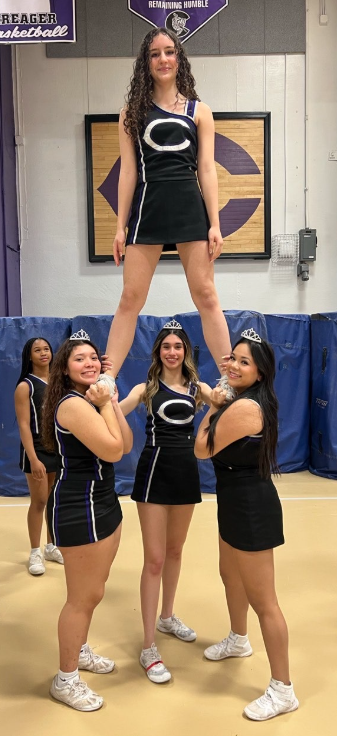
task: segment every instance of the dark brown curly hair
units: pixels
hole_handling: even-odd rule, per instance
[[[178,66],[176,80],[178,92],[188,100],[199,100],[195,87],[195,80],[191,72],[191,67],[182,45],[175,34],[166,28],[160,27],[151,30],[144,38],[133,67],[133,72],[125,99],[126,105],[124,124],[125,130],[134,142],[136,142],[147,115],[152,106],[153,86],[153,81],[150,71],[150,56],[149,49],[152,42],[157,35],[164,34],[174,42]]]
[[[53,452],[57,449],[55,435],[54,416],[59,402],[73,387],[69,377],[65,374],[68,364],[69,357],[74,349],[80,345],[90,345],[97,354],[100,361],[100,353],[95,344],[86,339],[74,340],[67,339],[61,346],[55,355],[50,373],[49,382],[44,395],[42,419],[42,441],[44,446],[48,451]]]

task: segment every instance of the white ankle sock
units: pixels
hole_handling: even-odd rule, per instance
[[[54,548],[54,544],[52,543],[49,543],[45,544],[45,549],[48,551],[52,551]]]
[[[244,635],[240,635],[235,633],[236,632],[231,631],[230,633],[231,633],[239,639],[237,640],[243,640],[247,641],[248,639],[248,634]]]
[[[171,616],[167,618],[163,618],[161,615],[160,618],[163,622],[171,622],[172,620],[172,616]]]
[[[59,669],[58,675],[57,687],[65,687],[69,682],[77,677],[78,677],[78,668],[76,668],[76,670],[72,672],[64,672],[60,670]]]
[[[275,690],[284,692],[284,688],[286,690],[285,694],[291,693],[293,689],[293,685],[291,682],[290,685],[286,685],[281,681],[276,680],[275,678],[271,678],[271,683],[273,687]]]
[[[41,552],[41,551],[40,547],[36,548],[31,548],[31,553]]]

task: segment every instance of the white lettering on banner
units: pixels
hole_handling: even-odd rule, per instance
[[[186,149],[190,145],[190,141],[185,138],[183,142],[179,144],[167,145],[160,145],[155,142],[151,137],[151,133],[154,127],[161,124],[170,123],[174,123],[183,127],[189,129],[188,125],[185,121],[175,118],[167,118],[163,120],[161,119],[155,120],[148,124],[144,132],[143,138],[147,144],[153,148],[158,151],[178,151]]]
[[[40,25],[36,28],[31,28],[27,33],[27,30],[21,30],[18,25],[11,31],[7,31],[5,32],[0,30],[0,38],[21,38],[25,37],[38,38],[40,37],[45,38],[66,37],[69,31],[69,27],[66,25],[62,26],[57,26],[53,29],[49,29],[43,30]]]
[[[57,17],[55,13],[35,13],[31,14],[27,13],[0,13],[0,25],[29,24],[53,24],[57,23]]]
[[[209,8],[208,0],[185,0],[182,2],[176,1],[178,2],[163,0],[154,0],[148,2],[148,9],[179,10],[186,8]]]

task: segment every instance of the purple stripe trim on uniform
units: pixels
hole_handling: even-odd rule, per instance
[[[194,100],[190,100],[188,103],[187,111],[187,115],[193,118],[194,118],[195,106],[196,101]]]
[[[142,199],[142,197],[145,185],[146,182],[142,182],[141,184],[137,207],[137,213],[135,222],[134,227],[132,233],[131,242],[133,242],[136,229],[139,217],[140,208]]]
[[[156,453],[158,449],[156,446],[153,450],[149,465],[148,471],[146,477],[144,486],[143,493],[142,501],[145,501],[148,481],[151,473],[152,468]]]
[[[159,384],[162,386],[164,390],[171,394],[181,396],[188,399],[191,399],[194,403],[195,405],[195,398],[194,396],[190,394],[186,394],[175,391],[171,389],[159,380]]]
[[[190,122],[197,128],[196,124],[195,124],[194,120],[191,120],[187,115],[168,112],[169,111],[165,110],[154,103],[153,103],[156,108],[167,114],[171,117],[174,117],[182,119],[186,119],[187,116],[189,121]]]
[[[93,481],[89,481],[86,483],[85,498],[86,509],[87,515],[89,542],[94,542],[93,530],[92,523],[90,505],[90,490],[91,482]]]
[[[54,511],[54,524],[55,536],[54,543],[57,547],[58,546],[60,541],[58,533],[58,518],[59,500],[61,481],[60,479],[55,485],[54,492],[54,502],[55,506]]]
[[[66,456],[65,451],[62,434],[61,432],[57,432],[57,437],[62,449],[62,454],[64,465],[64,469],[63,480],[67,479],[68,459]]]

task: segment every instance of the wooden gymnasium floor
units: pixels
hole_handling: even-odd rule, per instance
[[[173,675],[172,681],[164,685],[150,684],[138,661],[142,633],[138,589],[142,558],[141,540],[135,504],[123,499],[124,526],[121,546],[110,576],[104,600],[94,615],[89,643],[98,651],[115,659],[118,667],[109,675],[85,674],[85,680],[105,698],[104,707],[98,712],[80,713],[53,701],[48,693],[50,681],[58,667],[56,627],[65,592],[63,567],[48,562],[45,576],[33,578],[26,571],[28,546],[26,528],[27,499],[0,498],[1,616],[0,676],[1,732],[4,736],[55,736],[66,734],[86,736],[120,734],[124,736],[200,736],[245,736],[252,734],[267,736],[333,736],[337,731],[335,712],[337,692],[337,586],[336,582],[337,506],[337,483],[304,473],[282,476],[276,483],[283,502],[286,545],[276,550],[277,590],[290,630],[291,671],[300,703],[299,711],[259,724],[248,721],[242,714],[243,706],[262,693],[269,680],[268,665],[256,617],[250,611],[249,632],[254,654],[249,659],[208,662],[203,657],[203,648],[225,637],[229,628],[224,595],[217,568],[217,534],[215,497],[206,495],[203,503],[197,506],[186,545],[181,578],[176,601],[176,613],[198,632],[197,642],[188,644],[158,632],[157,643],[162,656]]]

